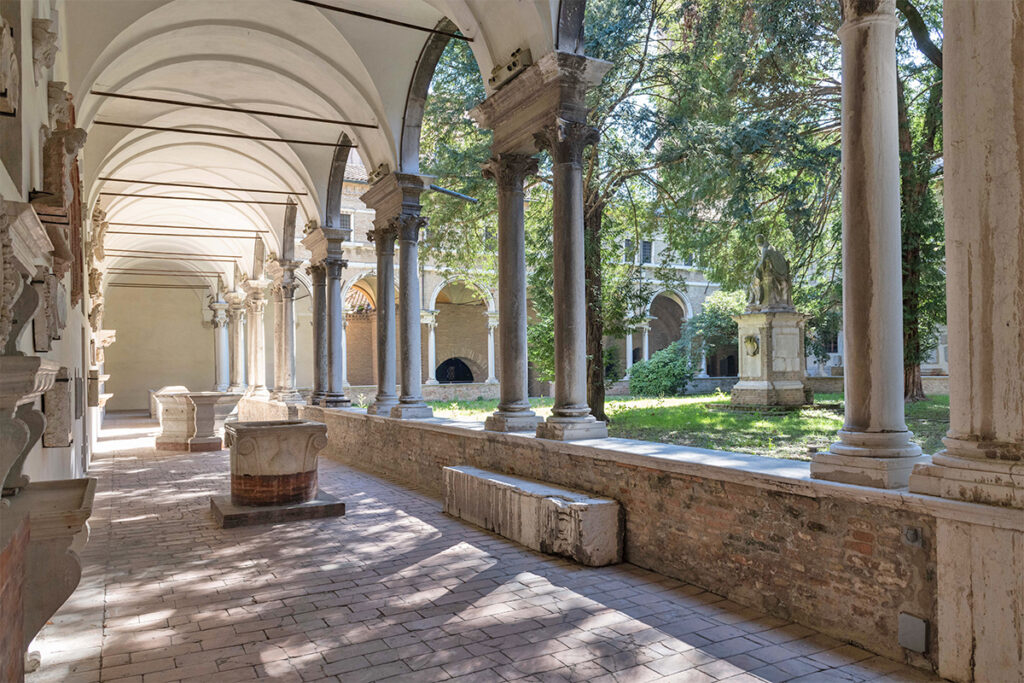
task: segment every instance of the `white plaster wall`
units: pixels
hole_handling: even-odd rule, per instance
[[[209,390],[214,382],[214,330],[205,320],[209,317],[204,294],[192,290],[123,288],[109,287],[106,293],[104,325],[107,329],[117,329],[117,341],[107,349],[105,369],[110,378],[106,385],[106,391],[114,395],[107,404],[107,410],[141,410],[149,407],[148,391],[168,385],[183,385],[193,390]]]

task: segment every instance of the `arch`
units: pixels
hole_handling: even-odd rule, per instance
[[[496,313],[494,298],[489,291],[477,283],[462,277],[454,277],[442,281],[434,288],[428,300],[427,309],[432,310],[436,310],[437,302],[438,297],[445,288],[453,284],[461,284],[479,294],[481,299],[486,303],[487,313]]]
[[[431,83],[439,61],[452,37],[435,32],[427,38],[417,59],[407,93],[402,120],[399,167],[403,173],[419,174],[419,153],[422,122]],[[441,31],[454,32],[459,29],[449,18],[443,18],[434,28]]]
[[[341,227],[341,213],[340,209],[347,163],[351,148],[347,146],[351,144],[351,140],[347,134],[343,132],[340,136],[333,156],[328,180],[326,200],[323,219],[323,226],[329,228]]]
[[[450,357],[439,364],[435,371],[435,375],[439,384],[471,383],[477,380],[471,368],[469,359],[457,357]]]
[[[650,315],[652,307],[656,299],[660,296],[666,296],[680,306],[684,314],[684,318],[688,320],[693,317],[693,307],[686,295],[675,288],[663,287],[655,292],[648,302],[645,309],[645,314]]]

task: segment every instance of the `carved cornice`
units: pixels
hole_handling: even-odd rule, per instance
[[[581,164],[584,147],[597,143],[599,136],[597,130],[585,123],[574,121],[568,121],[557,116],[555,122],[544,127],[541,132],[535,135],[535,140],[540,147],[549,151],[555,163],[568,163]]]
[[[484,177],[496,180],[499,190],[522,192],[526,177],[537,173],[538,167],[538,160],[533,155],[510,153],[501,153],[494,156],[483,165],[482,172]]]

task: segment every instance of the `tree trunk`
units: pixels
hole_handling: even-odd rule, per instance
[[[601,239],[602,220],[604,204],[600,202],[595,205],[587,199],[584,208],[585,252],[585,274],[587,368],[587,400],[595,419],[608,421],[605,411],[605,377],[603,340],[604,334],[604,323],[602,293],[603,283]]]
[[[922,262],[918,215],[923,194],[928,190],[926,180],[922,180],[916,170],[912,135],[902,79],[898,79],[898,108],[901,193],[902,233],[903,333],[904,353],[904,401],[915,402],[925,399],[920,367],[921,352],[920,297]]]

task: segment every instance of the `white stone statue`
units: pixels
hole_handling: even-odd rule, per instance
[[[789,263],[782,254],[769,243],[762,234],[756,236],[756,243],[761,249],[760,259],[754,270],[749,290],[747,312],[770,311],[794,311],[792,300],[792,288]]]

